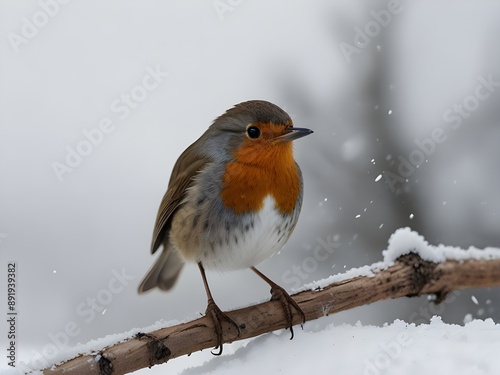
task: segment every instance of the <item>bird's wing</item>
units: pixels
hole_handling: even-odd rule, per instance
[[[161,202],[154,227],[153,236],[151,247],[151,252],[154,253],[160,246],[167,231],[170,227],[170,223],[172,215],[182,202],[185,196],[186,190],[192,183],[194,178],[198,173],[210,160],[205,157],[197,157],[190,146],[178,159],[174,167],[168,189]],[[192,152],[187,152],[190,148]]]

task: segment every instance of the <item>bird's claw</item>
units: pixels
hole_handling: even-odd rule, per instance
[[[222,354],[223,348],[223,340],[222,321],[229,323],[235,327],[237,331],[237,337],[240,336],[241,331],[239,325],[220,309],[215,303],[212,299],[208,299],[208,304],[205,315],[210,317],[214,324],[214,328],[217,338],[217,346],[213,349],[215,350],[219,349],[219,352],[215,353],[212,350],[211,354],[218,356]]]
[[[276,284],[273,284],[271,290],[271,300],[277,300],[281,303],[285,316],[287,323],[287,328],[290,328],[291,336],[290,340],[294,338],[293,325],[293,315],[291,307],[292,307],[298,312],[302,319],[301,327],[303,328],[303,324],[305,323],[306,319],[305,315],[303,311],[296,302],[283,288]]]

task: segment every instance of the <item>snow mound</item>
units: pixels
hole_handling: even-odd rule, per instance
[[[475,260],[486,260],[496,258],[500,258],[500,249],[492,248],[478,249],[474,247],[465,250],[457,247],[446,246],[441,244],[437,246],[430,245],[421,235],[407,227],[399,229],[390,237],[389,242],[388,249],[383,251],[384,263],[393,263],[397,258],[410,252],[418,254],[422,259],[436,263],[440,263],[449,260],[461,261],[474,259]]]
[[[401,256],[411,253],[417,254],[424,260],[436,263],[440,263],[449,260],[461,261],[470,260],[479,260],[500,259],[500,249],[488,247],[484,249],[480,249],[473,247],[465,250],[457,247],[447,246],[441,244],[437,246],[430,245],[421,235],[407,227],[396,230],[389,239],[388,248],[382,252],[383,256],[383,261],[369,265],[351,269],[343,273],[330,276],[324,279],[312,282],[292,291],[295,292],[320,289],[334,283],[357,277],[373,277],[374,273],[389,268]]]
[[[325,319],[309,322],[305,326],[303,330],[297,329],[295,338],[291,341],[289,331],[282,330],[255,338],[224,345],[224,355],[216,357],[207,350],[172,360],[165,364],[146,369],[138,370],[135,374],[153,375],[165,373],[187,375],[215,374],[219,375],[232,374],[246,375],[255,373],[301,375],[308,373],[320,374],[407,375],[437,374],[446,375],[458,374],[497,375],[500,367],[500,358],[497,353],[500,348],[500,324],[495,324],[492,319],[471,321],[463,326],[444,323],[440,317],[434,316],[429,324],[416,325],[397,320],[382,327],[344,324],[339,326],[330,323]],[[21,367],[16,370],[3,372],[7,374],[22,374]]]
[[[500,367],[500,358],[497,353],[500,348],[500,324],[496,324],[491,320],[475,320],[463,326],[446,324],[438,317],[434,317],[429,324],[415,325],[399,320],[383,327],[356,325],[342,325],[324,324],[320,321],[308,322],[303,331],[298,330],[295,338],[290,341],[289,331],[282,331],[226,346],[226,354],[221,357],[214,357],[207,350],[200,354],[200,358],[179,358],[164,365],[138,371],[138,374],[151,375],[168,373],[187,375],[218,374],[285,374],[294,375],[312,374],[409,375],[436,374],[447,375],[456,374],[497,375]]]

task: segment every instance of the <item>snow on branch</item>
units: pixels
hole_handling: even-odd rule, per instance
[[[407,228],[397,230],[390,239],[388,248],[384,253],[384,261],[349,271],[341,275],[336,275],[308,286],[293,296],[306,315],[306,321],[314,320],[326,315],[387,299],[426,294],[436,294],[438,302],[442,301],[450,291],[473,288],[500,286],[500,249],[489,248],[482,250],[471,248],[467,250],[443,246],[432,247],[421,237]],[[210,318],[203,317],[193,321],[148,332],[140,332],[125,340],[91,353],[79,355],[61,364],[55,365],[43,371],[44,375],[63,374],[123,374],[162,363],[174,358],[216,346],[216,338]],[[235,321],[245,323],[238,338],[233,326],[224,323],[223,342],[227,343],[253,337],[285,327],[286,321],[279,301],[269,301],[226,313]],[[300,316],[294,316],[294,324],[300,324]]]

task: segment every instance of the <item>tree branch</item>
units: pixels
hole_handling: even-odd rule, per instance
[[[298,292],[293,296],[305,313],[307,322],[323,316],[386,299],[425,294],[436,294],[440,303],[450,291],[472,288],[500,286],[500,259],[456,261],[449,260],[442,263],[434,263],[423,260],[418,254],[410,253],[399,258],[393,266],[381,271],[374,271],[374,277],[357,277],[328,285],[320,290]],[[99,353],[82,355],[43,371],[44,375],[64,374],[68,375],[93,374],[123,374],[162,363],[174,358],[207,348],[216,346],[216,337],[209,318],[203,317],[193,321],[139,335],[104,349]],[[236,322],[244,323],[240,336],[236,338],[236,330],[229,324],[223,323],[223,342],[228,343],[256,336],[279,329],[285,328],[286,323],[281,305],[277,300],[264,303],[228,312],[229,316]],[[294,324],[300,323],[300,317],[294,314]]]

